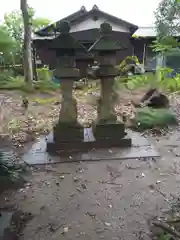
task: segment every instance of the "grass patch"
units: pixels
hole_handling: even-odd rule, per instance
[[[58,102],[59,102],[59,98],[55,97],[51,97],[53,98],[45,98],[47,99],[41,98],[35,98],[31,99],[31,101],[35,102],[41,105],[52,104]]]

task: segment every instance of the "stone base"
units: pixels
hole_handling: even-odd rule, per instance
[[[71,141],[56,141],[53,139],[53,135],[51,133],[47,138],[47,152],[52,154],[74,152],[86,152],[93,149],[100,148],[123,147],[121,148],[127,147],[131,147],[132,143],[130,138],[121,138],[107,139],[94,139],[92,132],[92,129],[89,129],[89,135],[86,137],[84,134],[84,139],[80,141],[73,141],[71,138]]]
[[[94,133],[94,137],[95,135],[96,140],[107,139],[112,140],[116,139],[118,140],[125,137],[128,134],[125,131],[125,125],[122,123],[116,123],[112,122],[114,123],[101,123],[97,124]]]
[[[121,148],[112,148],[96,149],[90,150],[86,152],[79,152],[71,153],[67,155],[63,154],[47,154],[47,137],[41,136],[32,146],[22,157],[22,160],[30,165],[52,164],[59,163],[66,163],[84,161],[101,161],[105,160],[107,161],[133,159],[141,159],[144,161],[151,161],[151,158],[160,157],[160,155],[148,140],[139,133],[128,130],[128,136],[132,141],[132,146],[124,148],[120,147]],[[48,138],[48,142],[52,142],[53,134],[50,134]],[[88,128],[84,130],[89,130]],[[49,146],[50,148],[50,143]]]
[[[59,123],[54,127],[53,132],[53,141],[58,143],[63,142],[67,142],[69,143],[78,141],[79,142],[83,141],[84,137],[84,129],[81,125],[76,123],[74,124],[63,123]]]

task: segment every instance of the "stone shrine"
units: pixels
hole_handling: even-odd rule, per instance
[[[91,52],[95,52],[95,55],[99,64],[99,68],[96,70],[95,75],[97,79],[100,79],[101,83],[101,95],[98,108],[98,115],[97,120],[95,124],[94,131],[94,135],[97,141],[108,141],[114,142],[115,145],[119,144],[121,146],[123,139],[126,146],[131,146],[131,140],[123,137],[127,135],[125,131],[125,126],[123,123],[117,122],[117,117],[114,110],[115,99],[115,95],[114,87],[115,77],[118,76],[118,71],[115,67],[116,63],[116,52],[125,49],[125,48],[118,40],[114,39],[112,32],[112,28],[110,24],[106,23],[102,23],[100,29],[101,35],[91,47],[88,51]]]

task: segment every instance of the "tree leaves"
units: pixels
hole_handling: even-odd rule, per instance
[[[5,28],[2,26],[0,26],[0,52],[3,53],[11,50],[14,45],[15,42],[13,40],[9,35]]]
[[[179,32],[180,28],[180,1],[178,0],[162,0],[159,5],[155,13],[156,21],[156,26],[159,38],[166,36],[174,36]]]

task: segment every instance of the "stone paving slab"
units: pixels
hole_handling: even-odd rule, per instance
[[[117,160],[130,159],[143,158],[158,157],[160,156],[158,152],[156,151],[155,147],[151,145],[149,141],[139,133],[131,131],[128,131],[128,137],[132,138],[132,147],[123,149],[121,148],[101,149],[97,149],[89,151],[85,153],[76,153],[72,154],[69,156],[53,156],[49,155],[46,151],[46,139],[45,137],[41,137],[36,143],[34,143],[30,150],[23,156],[23,160],[29,164],[32,165],[48,164],[57,163],[73,162],[82,161],[89,161],[112,160]]]

